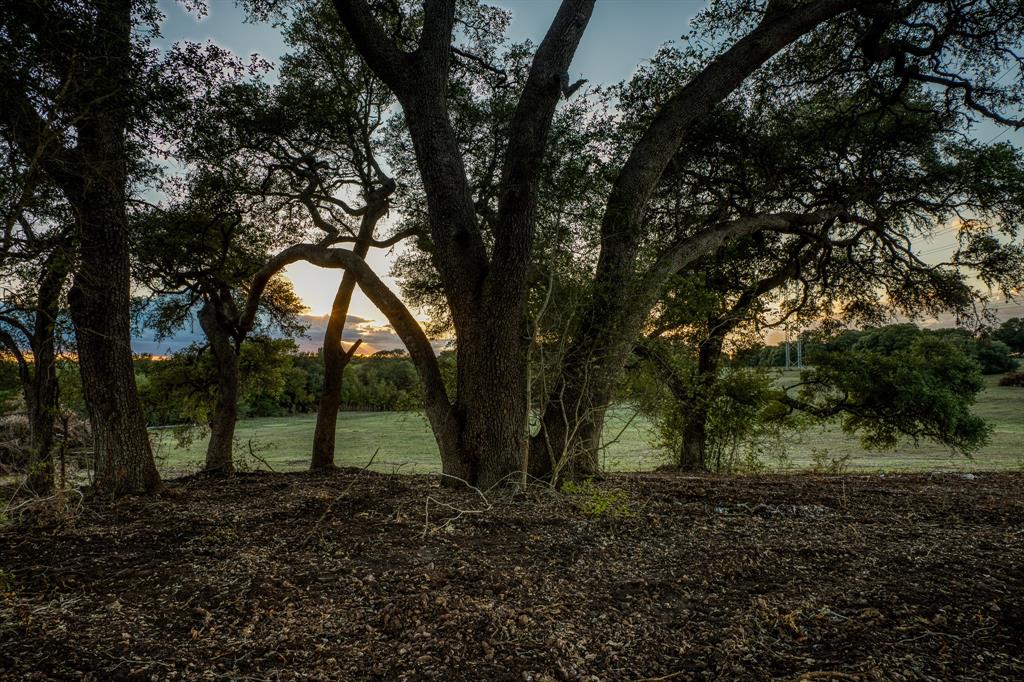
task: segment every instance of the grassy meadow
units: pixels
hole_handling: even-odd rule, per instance
[[[931,443],[906,443],[893,452],[864,451],[856,437],[846,436],[836,424],[793,434],[778,457],[766,458],[763,465],[772,470],[799,470],[815,467],[815,452],[827,452],[827,460],[849,456],[844,465],[847,471],[963,471],[1024,469],[1024,389],[997,386],[998,377],[986,377],[987,387],[975,406],[975,412],[992,423],[995,429],[990,444],[969,459]],[[340,466],[364,467],[372,460],[369,468],[383,472],[426,473],[440,470],[437,449],[425,418],[417,413],[387,412],[344,412],[339,415],[337,435],[337,461]],[[301,470],[307,466],[315,422],[314,413],[278,418],[259,418],[240,421],[235,434],[238,440],[236,456],[242,467],[278,471]],[[607,446],[603,453],[604,466],[611,471],[649,471],[668,461],[668,454],[651,446],[654,435],[649,423],[624,407],[612,411],[606,430]],[[206,446],[206,438],[197,438],[185,447],[179,446],[171,430],[153,430],[159,466],[165,475],[194,472],[201,466]]]

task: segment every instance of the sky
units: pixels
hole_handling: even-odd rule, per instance
[[[585,77],[592,83],[615,83],[628,77],[664,43],[678,39],[688,31],[690,21],[706,4],[701,0],[599,0],[570,69],[570,81]],[[174,0],[159,0],[167,19],[161,28],[165,45],[181,40],[204,42],[210,40],[242,56],[257,54],[276,63],[285,49],[279,30],[267,24],[246,22],[244,12],[231,0],[209,0],[209,12],[201,19],[185,10]],[[309,337],[299,344],[305,350],[314,350],[321,345],[325,320],[315,318],[327,315],[341,276],[341,270],[323,270],[307,264],[299,264],[289,268],[285,273],[292,281],[298,294],[309,308],[311,326]],[[387,327],[386,320],[357,288],[350,307],[351,324],[346,326],[345,341],[364,338],[364,352],[401,347],[401,342]],[[514,42],[529,38],[536,42],[541,40],[558,7],[559,0],[492,0],[491,4],[503,7],[513,12],[509,35]],[[189,334],[183,334],[168,343],[158,345],[150,339],[140,338],[134,344],[136,351],[161,353],[176,350],[192,340]],[[1014,133],[983,125],[974,134],[984,141],[998,137],[1024,147],[1024,131]],[[372,250],[367,260],[386,282],[396,288],[394,281],[387,276],[393,256],[391,252]],[[940,258],[952,243],[952,230],[925,248],[931,257]],[[386,234],[387,223],[381,225],[381,234]]]

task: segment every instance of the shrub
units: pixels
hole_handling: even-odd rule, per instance
[[[1024,387],[1024,372],[1013,372],[1015,373],[1010,373],[1000,379],[999,384],[1000,386],[1015,387]]]

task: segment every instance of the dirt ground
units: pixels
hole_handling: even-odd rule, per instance
[[[86,503],[71,526],[60,530],[8,526],[0,534],[0,676],[6,679],[218,679],[675,680],[698,679],[879,680],[1024,679],[1024,474],[843,476],[687,477],[663,474],[617,476],[565,496],[537,490],[515,496],[442,490],[434,478],[346,471],[335,475],[251,474],[220,481],[192,478],[173,482],[162,499]]]

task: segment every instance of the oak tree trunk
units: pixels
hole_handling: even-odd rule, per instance
[[[679,458],[679,469],[688,472],[698,472],[706,470],[706,453],[705,449],[706,439],[706,414],[702,415],[691,413],[684,428],[682,443]]]
[[[80,262],[69,297],[70,312],[75,329],[83,393],[88,410],[95,444],[95,482],[98,489],[110,494],[150,493],[156,490],[160,484],[135,383],[130,342],[130,288],[124,184],[112,182],[112,186],[94,188],[79,206],[80,231]]]
[[[629,280],[620,269],[614,286],[609,286],[603,296],[596,296],[565,358],[558,378],[549,394],[541,419],[541,431],[532,439],[530,470],[537,477],[548,478],[560,467],[558,474],[573,478],[591,476],[599,473],[599,455],[605,415],[612,399],[621,370],[629,356],[646,312],[644,307],[651,294],[630,296],[621,292],[630,290]]]
[[[231,336],[216,312],[214,304],[206,303],[200,312],[199,319],[210,346],[215,361],[217,382],[214,408],[209,421],[211,433],[206,455],[204,471],[214,474],[229,474],[234,471],[233,456],[234,435],[237,419],[239,391],[239,365],[238,352]]]
[[[707,440],[707,421],[709,417],[709,395],[717,378],[718,366],[724,339],[724,334],[710,336],[699,346],[697,372],[694,394],[690,398],[683,435],[679,463],[679,468],[684,471],[697,472],[707,470],[708,465],[706,452]],[[727,325],[721,324],[720,329],[725,329]]]
[[[34,371],[32,377],[31,396],[28,405],[31,442],[31,458],[26,485],[34,493],[44,495],[52,492],[54,485],[53,445],[55,420],[59,409],[59,388],[56,370],[56,348],[55,331],[56,319],[59,312],[60,295],[68,274],[67,262],[63,254],[59,252],[47,259],[37,295],[35,318],[32,342]]]
[[[341,345],[350,303],[356,284],[356,276],[346,269],[333,302],[323,344],[324,370],[324,383],[318,407],[310,470],[329,470],[335,467],[335,438],[344,372],[350,360],[350,356]],[[373,237],[377,223],[387,210],[386,200],[373,204],[368,204],[361,220],[359,232],[353,250],[360,258],[365,258],[369,250],[369,242]]]
[[[443,472],[453,480],[461,479],[483,490],[502,484],[513,484],[519,481],[525,471],[523,458],[527,424],[526,403],[526,350],[521,317],[509,316],[504,319],[493,319],[461,332],[457,354],[458,387],[456,409],[459,421],[459,457],[443,464]]]
[[[72,321],[75,329],[83,393],[90,418],[95,446],[95,488],[107,494],[151,493],[161,486],[135,384],[130,339],[130,284],[127,206],[128,154],[126,131],[130,114],[132,4],[124,0],[110,0],[98,5],[98,22],[102,23],[104,40],[96,42],[98,54],[93,55],[86,94],[97,102],[79,117],[77,128],[77,167],[70,169],[81,181],[69,184],[67,193],[75,210],[79,244],[79,263],[68,299]]]
[[[344,372],[350,358],[341,344],[348,308],[355,285],[355,277],[346,272],[343,277],[335,297],[324,338],[323,352],[324,366],[324,383],[318,406],[310,468],[312,470],[327,470],[335,468],[335,438]]]

